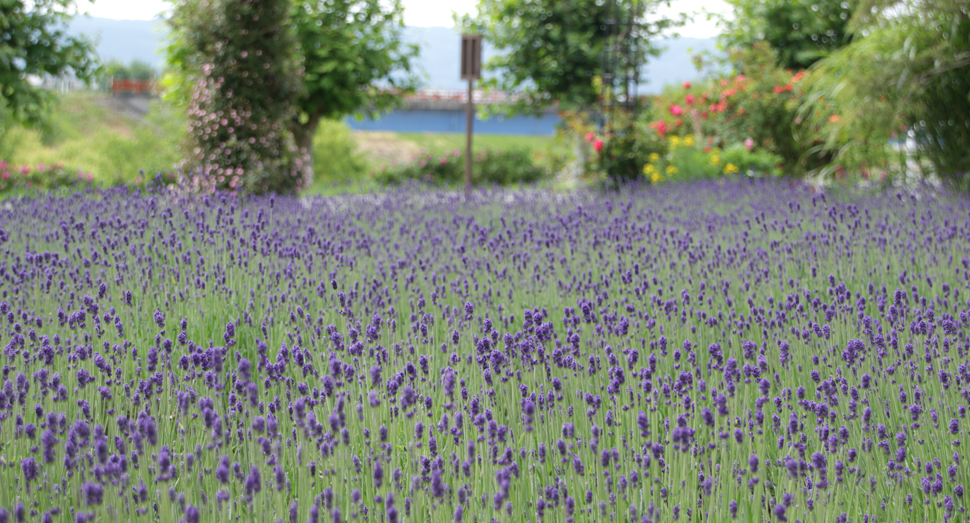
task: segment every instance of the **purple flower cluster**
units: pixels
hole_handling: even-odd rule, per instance
[[[970,200],[943,193],[825,195],[796,184],[748,182],[665,187],[618,194],[494,190],[464,195],[419,191],[300,200],[113,190],[9,201],[0,212],[0,485],[0,521],[230,521],[636,521],[967,521],[965,489],[970,477],[964,454],[970,393]]]

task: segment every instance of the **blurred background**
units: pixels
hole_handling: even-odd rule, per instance
[[[507,176],[483,175],[482,181],[500,183],[543,180],[571,186],[604,177],[643,178],[653,183],[736,174],[807,176],[819,181],[924,178],[964,181],[968,154],[955,152],[970,127],[965,104],[954,106],[961,94],[968,100],[967,4],[959,2],[833,2],[730,1],[606,2],[640,28],[634,90],[617,96],[619,88],[601,82],[607,70],[603,43],[611,38],[562,21],[553,2],[522,3],[518,0],[447,1],[405,0],[398,2],[322,1],[314,9],[346,8],[344,23],[373,26],[345,37],[385,48],[379,74],[361,80],[361,71],[336,68],[321,74],[298,110],[308,114],[312,171],[306,188],[319,192],[335,184],[387,184],[413,177],[452,183],[463,150],[467,83],[459,79],[460,35],[468,31],[484,32],[485,83],[476,86],[476,142],[492,171],[515,171]],[[66,66],[56,74],[21,66],[19,75],[31,88],[45,91],[50,102],[26,117],[18,112],[16,96],[5,100],[7,115],[0,119],[0,155],[5,169],[44,173],[59,169],[97,180],[141,182],[159,172],[174,178],[179,167],[189,168],[185,151],[199,147],[191,135],[189,86],[198,79],[188,56],[194,51],[184,18],[195,0],[88,1],[47,0],[52,7],[63,8],[63,36],[89,42],[92,61],[86,75]],[[537,49],[551,49],[561,34],[587,40],[591,64],[580,79],[594,86],[594,98],[580,99],[576,87],[552,93],[542,79],[550,71],[528,70],[515,62],[529,45],[517,47],[511,31],[533,14],[556,22],[557,30],[519,33]],[[353,89],[385,93],[337,103],[341,110],[306,112],[307,107],[348,86],[325,87],[343,77],[359,78]],[[542,91],[550,103],[518,104],[519,97]],[[895,76],[901,84],[881,91],[870,82]],[[926,118],[943,105],[952,108],[945,120]],[[880,69],[857,66],[884,58],[893,64]],[[624,111],[626,122],[615,119],[612,106]],[[571,0],[578,10],[597,3]],[[293,25],[300,39],[308,32]],[[428,163],[444,166],[431,173]]]

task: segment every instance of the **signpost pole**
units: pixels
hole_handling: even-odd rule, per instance
[[[466,106],[466,146],[465,169],[465,189],[466,197],[470,195],[472,163],[472,147],[473,127],[474,115],[473,88],[474,79],[468,78],[468,98]]]
[[[471,187],[472,157],[472,144],[474,113],[473,88],[475,80],[480,78],[481,53],[481,35],[463,34],[461,49],[461,80],[468,80],[468,90],[466,106],[466,142],[464,182],[466,199],[470,197]]]

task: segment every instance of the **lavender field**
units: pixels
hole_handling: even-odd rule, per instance
[[[467,202],[458,194],[422,190],[304,200],[286,198],[180,197],[162,190],[137,193],[115,190],[8,200],[0,214],[0,318],[3,350],[0,407],[0,523],[18,521],[548,522],[921,522],[968,521],[970,374],[970,199],[943,193],[819,194],[800,184],[731,182],[645,188],[622,194],[496,190],[478,192]]]

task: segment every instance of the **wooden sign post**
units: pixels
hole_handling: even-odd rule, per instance
[[[472,164],[472,140],[474,115],[473,92],[473,84],[475,80],[480,79],[481,73],[481,48],[482,36],[473,34],[463,34],[461,49],[461,80],[468,80],[468,95],[466,107],[466,118],[467,122],[466,137],[465,182],[466,197],[470,193]]]

